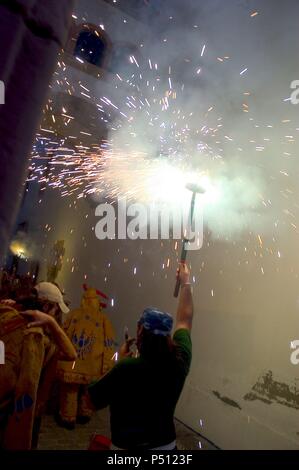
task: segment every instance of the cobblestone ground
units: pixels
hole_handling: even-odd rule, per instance
[[[38,448],[41,450],[87,450],[91,436],[95,433],[110,437],[108,408],[96,413],[87,425],[77,425],[75,430],[69,431],[58,426],[52,416],[44,416],[42,423]],[[216,450],[214,446],[197,434],[179,422],[176,422],[178,448],[181,450],[197,450],[201,448],[204,450]]]

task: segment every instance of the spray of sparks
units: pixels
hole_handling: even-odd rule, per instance
[[[38,181],[42,190],[49,188],[57,189],[62,197],[71,197],[71,204],[77,211],[77,199],[88,198],[114,200],[119,197],[147,203],[157,201],[177,205],[191,198],[185,190],[186,182],[196,182],[205,187],[206,217],[214,239],[229,242],[231,250],[224,248],[214,264],[216,243],[211,242],[210,231],[205,238],[203,251],[194,263],[197,276],[192,275],[191,282],[196,283],[205,271],[214,271],[204,278],[211,305],[218,305],[220,295],[218,287],[226,276],[230,277],[235,267],[246,272],[249,268],[265,279],[269,273],[269,258],[275,262],[274,270],[279,273],[283,252],[278,245],[279,231],[284,228],[298,234],[296,222],[298,207],[292,187],[288,163],[292,160],[298,129],[287,116],[263,122],[254,114],[250,86],[253,70],[244,57],[234,67],[232,54],[214,54],[208,42],[200,40],[198,44],[198,55],[191,60],[186,57],[185,66],[199,83],[207,72],[207,61],[216,63],[221,77],[221,67],[230,66],[232,82],[241,83],[235,95],[239,102],[247,133],[245,141],[235,131],[232,136],[226,129],[225,117],[218,110],[214,101],[198,112],[196,100],[190,110],[190,93],[188,98],[188,84],[180,83],[175,70],[162,68],[152,57],[141,61],[135,54],[130,55],[125,73],[121,70],[109,76],[110,88],[100,81],[84,78],[85,74],[74,73],[74,67],[61,55],[51,88],[52,94],[44,111],[44,117],[33,147],[28,181]],[[115,250],[115,258],[105,265],[103,282],[108,283],[119,305],[117,288],[113,283],[112,267],[118,270],[121,263],[124,272],[136,288],[146,288],[142,276],[142,261],[145,257],[142,246],[134,259],[120,249]],[[246,154],[268,158],[277,143],[283,148],[277,168],[260,183],[258,174],[246,168],[241,156]],[[166,243],[161,241],[161,258],[158,262],[151,258],[152,278],[173,279],[181,244],[176,241],[166,253]],[[242,292],[248,288],[240,275],[240,281],[229,287],[236,298],[243,302]],[[84,117],[74,112],[65,99],[59,100],[59,96],[76,98],[80,107],[85,107]],[[71,272],[80,271],[79,261],[75,257],[65,262]],[[270,189],[273,180],[279,188],[277,200],[272,200]],[[231,163],[226,161],[227,148],[240,159]],[[259,11],[249,11],[248,16],[254,22],[262,16]],[[276,204],[280,197],[285,203],[280,214]],[[25,250],[16,244],[15,251],[22,254]],[[78,24],[86,20],[73,15]],[[241,232],[243,236],[241,245],[236,245]],[[46,223],[45,235],[53,228]],[[76,57],[78,65],[84,65],[82,58]],[[280,100],[288,105],[290,97]],[[118,352],[111,359],[118,362]],[[291,267],[292,274],[296,272],[296,267]],[[116,306],[112,298],[111,309]],[[198,426],[204,427],[201,418]],[[272,229],[267,233],[267,223]],[[236,251],[238,258],[232,259]],[[86,280],[90,273],[83,275]],[[203,448],[199,440],[198,447]]]
[[[51,115],[53,125],[48,129],[42,127],[34,145],[29,182],[37,178],[40,183],[60,190],[62,196],[74,196],[78,198],[90,196],[113,199],[121,197],[143,202],[172,202],[176,204],[185,197],[185,185],[191,181],[203,183],[207,189],[213,188],[207,181],[208,178],[204,160],[221,158],[214,149],[203,140],[205,136],[215,137],[218,128],[210,128],[206,125],[194,129],[190,122],[194,116],[192,112],[187,116],[177,104],[177,91],[173,88],[170,66],[167,79],[164,83],[159,73],[158,65],[150,60],[143,66],[143,73],[135,57],[130,55],[129,61],[134,71],[126,81],[118,74],[114,75],[115,89],[121,88],[117,103],[106,96],[93,96],[88,88],[81,83],[70,85],[70,81],[66,73],[67,67],[63,61],[59,61],[55,87],[59,87],[65,93],[79,94],[92,102],[99,115],[98,119],[104,122],[108,127],[110,136],[109,140],[96,141],[96,136],[81,130],[79,136],[68,135],[60,139],[54,125],[63,126],[65,135],[67,127],[74,124],[74,119],[63,106],[58,117],[54,114],[51,99],[44,112],[47,116]],[[96,142],[88,145],[78,144],[78,139],[84,136]],[[184,86],[181,86],[179,104],[183,101]],[[217,192],[213,189],[213,198]]]
[[[52,93],[44,111],[44,117],[33,147],[28,181],[38,181],[43,191],[47,187],[59,190],[62,197],[106,199],[113,201],[118,197],[144,202],[160,201],[176,205],[189,198],[184,185],[193,180],[206,188],[205,201],[208,207],[206,218],[216,238],[227,240],[227,236],[247,230],[256,247],[253,255],[262,261],[264,250],[280,259],[282,255],[275,247],[277,231],[282,223],[277,217],[273,220],[274,234],[271,247],[265,247],[263,240],[264,232],[262,224],[263,216],[272,210],[272,200],[254,184],[255,174],[244,175],[233,165],[228,164],[223,156],[226,144],[234,146],[234,152],[240,155],[246,151],[236,136],[226,132],[223,116],[218,113],[214,103],[206,107],[205,112],[197,113],[197,102],[190,111],[190,100],[185,100],[188,84],[180,83],[171,67],[160,71],[158,62],[150,58],[141,61],[133,54],[129,56],[126,72],[119,71],[113,75],[110,88],[92,85],[90,80],[83,82],[83,73],[78,80],[74,79],[73,69],[62,53],[51,85]],[[265,129],[265,135],[261,142],[250,136],[247,141],[253,152],[262,153],[269,149],[271,142],[270,133],[276,130],[273,123],[257,123],[250,111],[250,93],[247,82],[242,91],[242,111],[253,129]],[[205,74],[205,58],[214,59],[209,56],[209,45],[204,42],[198,47],[198,57],[192,62],[186,60],[186,67],[193,68],[193,75],[199,79]],[[80,113],[74,114],[63,99],[63,105],[55,96],[68,96],[77,98],[90,112],[88,122],[80,118]],[[285,149],[295,141],[293,128],[282,139],[284,160],[291,158],[292,152]],[[243,61],[234,71],[234,77],[243,80],[250,74],[250,69]],[[283,223],[297,232],[294,214],[287,208],[283,215],[289,219]],[[231,60],[229,55],[213,57],[219,67]],[[292,198],[292,189],[286,188],[280,192],[284,199]],[[289,177],[288,171],[283,168],[278,170],[280,176]],[[280,123],[284,126],[291,124],[291,119],[283,119]],[[260,13],[256,11],[250,13],[250,18],[256,18]],[[169,261],[162,264],[164,269],[169,268]],[[80,65],[84,62],[79,56],[76,60]],[[261,275],[265,274],[264,267],[260,266]],[[229,225],[229,230],[223,229],[223,224]],[[249,249],[246,245],[244,249],[247,257]],[[215,296],[215,290],[211,288],[211,297]]]

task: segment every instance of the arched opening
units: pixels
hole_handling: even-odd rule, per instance
[[[74,56],[82,59],[86,62],[90,63],[98,67],[101,67],[104,61],[107,47],[105,40],[100,35],[97,31],[92,31],[84,30],[79,33],[74,51]]]

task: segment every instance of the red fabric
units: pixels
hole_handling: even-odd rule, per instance
[[[111,444],[111,443],[110,439],[104,436],[100,435],[94,435],[91,439],[90,444],[88,450],[91,451],[95,451],[110,450]]]

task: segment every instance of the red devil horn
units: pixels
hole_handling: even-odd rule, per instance
[[[106,308],[107,306],[107,304],[101,302],[100,305],[102,308]]]
[[[96,293],[106,299],[108,299],[108,296],[103,293],[99,290],[96,290]]]
[[[87,288],[87,284],[83,284],[83,286],[82,286],[85,292],[86,290],[87,292],[88,286]]]

